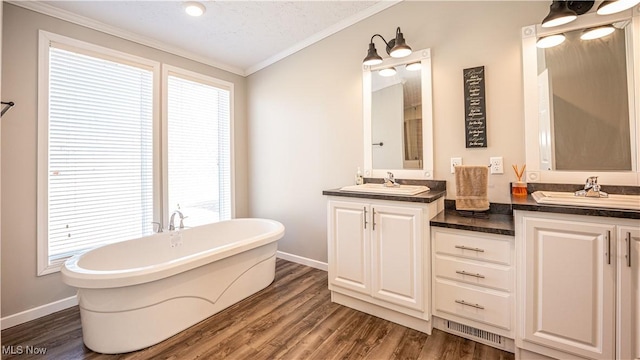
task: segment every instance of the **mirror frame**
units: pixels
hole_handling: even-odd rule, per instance
[[[387,175],[387,171],[392,171],[396,178],[405,179],[433,179],[434,162],[433,157],[433,128],[431,54],[430,49],[417,50],[405,58],[385,58],[381,64],[373,66],[363,65],[363,90],[364,168],[365,177],[383,178]],[[423,160],[422,169],[374,169],[372,155],[372,118],[371,114],[372,96],[372,72],[383,68],[416,62],[421,61],[422,124]]]
[[[586,178],[590,176],[598,176],[600,184],[609,185],[640,185],[640,5],[633,8],[616,14],[603,16],[590,13],[579,16],[576,20],[569,24],[548,29],[543,28],[539,25],[533,25],[522,28],[522,51],[525,139],[526,160],[527,168],[525,180],[532,183],[540,182],[547,183],[564,183],[579,184],[584,183]],[[629,43],[634,44],[632,57],[633,65],[632,69],[634,82],[633,87],[629,87],[630,97],[632,103],[630,115],[630,129],[631,141],[635,146],[635,150],[632,154],[632,171],[563,171],[542,169],[540,162],[541,157],[538,112],[539,103],[537,73],[537,52],[536,41],[538,37],[595,26],[603,24],[608,24],[629,19],[632,39]]]

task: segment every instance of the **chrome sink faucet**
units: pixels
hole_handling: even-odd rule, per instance
[[[399,184],[395,181],[394,174],[391,172],[387,172],[387,177],[384,178],[384,186],[388,187],[392,187],[399,186]]]
[[[185,217],[179,210],[175,210],[172,214],[170,218],[169,226],[169,230],[171,231],[175,230],[174,219],[176,214],[178,214],[180,220],[179,229],[183,229],[184,227],[183,221]]]
[[[597,183],[598,176],[591,176],[586,179],[584,189],[575,192],[575,196],[594,197],[608,197],[607,193],[601,190],[601,186]]]

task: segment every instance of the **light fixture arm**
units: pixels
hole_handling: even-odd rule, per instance
[[[398,36],[402,37],[401,31],[400,27],[397,27],[394,39],[389,40],[391,41],[386,41],[384,37],[382,35],[378,34],[374,34],[371,38],[370,43],[373,43],[373,39],[377,36],[382,39],[386,46],[386,50],[387,54],[391,54],[391,49],[395,46]]]
[[[382,63],[382,58],[377,53],[375,48],[374,39],[376,36],[383,40],[386,52],[393,57],[401,57],[408,56],[411,52],[411,48],[406,44],[402,33],[400,27],[396,28],[395,38],[387,42],[383,36],[379,34],[375,34],[371,37],[367,54],[363,62],[364,65],[373,65]]]
[[[384,42],[387,49],[390,49],[389,44],[384,38],[384,37],[379,34],[374,34],[371,38],[370,43],[373,43],[374,38],[377,36]],[[387,50],[387,53],[389,53],[389,50]]]

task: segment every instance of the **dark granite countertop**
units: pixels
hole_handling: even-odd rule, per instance
[[[421,185],[428,186],[431,190],[414,195],[398,195],[373,193],[357,192],[343,191],[339,189],[324,190],[322,195],[369,199],[397,201],[424,203],[431,203],[445,196],[446,194],[446,181],[438,180],[422,180],[396,179],[397,182],[401,184],[412,185]],[[382,183],[384,179],[372,178],[365,178],[365,183]]]
[[[520,210],[544,212],[594,216],[621,218],[636,219],[640,219],[640,211],[636,210],[632,210],[608,208],[584,207],[572,205],[539,204],[534,200],[530,194],[526,197],[518,197],[512,196],[511,198],[512,210]]]
[[[487,218],[469,217],[460,215],[457,211],[448,209],[441,212],[431,219],[430,224],[431,226],[465,230],[504,235],[514,236],[515,232],[513,215],[507,214],[489,214]]]
[[[371,199],[397,201],[424,203],[430,203],[435,201],[440,198],[444,197],[446,194],[446,190],[432,190],[414,195],[409,196],[407,195],[399,195],[385,194],[371,193],[357,192],[343,191],[339,189],[333,189],[331,190],[324,190],[322,195],[335,196],[367,199]]]
[[[511,196],[511,204],[491,204],[491,208],[485,218],[464,216],[455,210],[455,200],[445,200],[445,209],[429,221],[431,226],[514,236],[515,232],[513,210],[521,210],[594,216],[635,219],[640,219],[640,211],[634,210],[603,208],[542,204],[538,203],[529,195],[525,197],[519,197]],[[439,182],[430,182],[431,191],[426,192],[412,196],[350,192],[337,189],[323,191],[323,195],[371,199],[428,203],[432,202],[446,195],[446,188]],[[577,185],[537,184],[529,184],[529,192],[543,189],[553,191],[574,191]],[[609,187],[606,192],[628,194],[638,194],[640,187]]]

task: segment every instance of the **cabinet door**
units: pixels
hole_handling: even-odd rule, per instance
[[[374,297],[413,309],[424,310],[423,293],[423,274],[422,209],[372,205],[372,233],[373,273],[372,284]]]
[[[525,312],[524,339],[528,341],[585,357],[596,359],[612,359],[615,355],[614,347],[615,341],[615,260],[615,230],[614,226],[548,218],[524,217],[526,262],[525,269]]]
[[[618,359],[627,359],[640,360],[640,240],[640,227],[619,226],[618,229],[618,252],[617,256],[618,262],[617,266],[618,270],[617,303],[617,327],[618,340],[617,338]]]
[[[329,208],[328,240],[329,262],[328,273],[330,285],[334,285],[349,289],[369,295],[371,290],[370,260],[369,211],[368,205],[364,203],[329,201]]]

